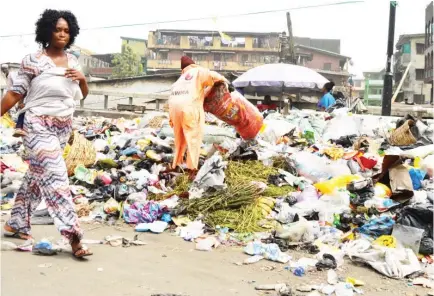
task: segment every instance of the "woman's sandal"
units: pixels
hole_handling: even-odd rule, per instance
[[[21,239],[22,240],[26,240],[33,239],[31,235],[23,233],[21,233],[13,229],[13,228],[6,224],[5,226],[4,224],[4,235],[5,237]]]
[[[74,252],[73,251],[73,255],[76,259],[80,259],[89,256],[93,255],[93,253],[89,250],[82,247],[81,247]]]

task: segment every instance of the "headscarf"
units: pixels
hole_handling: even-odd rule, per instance
[[[182,70],[192,64],[196,64],[195,63],[190,57],[186,56],[182,56],[181,59],[181,70]]]

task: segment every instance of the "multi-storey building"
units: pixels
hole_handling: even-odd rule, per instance
[[[425,83],[425,57],[424,53],[425,49],[425,34],[406,34],[400,36],[396,46],[397,51],[394,56],[394,63],[395,85],[398,85],[402,78],[408,65],[410,64],[408,73],[404,80],[402,87],[397,97],[396,101],[398,102],[406,100],[410,103],[423,104],[428,103],[430,99],[430,92],[431,86]]]
[[[109,69],[110,67],[110,63],[101,60],[96,57],[93,56],[93,52],[75,45],[72,45],[71,48],[72,51],[76,51],[80,53],[78,60],[84,74],[87,76],[92,73],[92,69],[98,68],[99,69]]]
[[[364,79],[355,79],[355,89],[359,92],[359,96],[364,98],[364,102],[366,105],[379,106],[381,105],[385,70],[381,69],[382,70],[375,70],[363,72]]]
[[[222,72],[243,72],[254,67],[269,63],[277,63],[279,59],[279,37],[281,33],[273,32],[268,33],[248,32],[224,32],[229,38],[222,38],[220,32],[212,31],[166,30],[149,31],[148,42],[149,55],[147,63],[147,71],[180,70],[180,57],[187,54],[199,65]],[[348,79],[347,65],[350,58],[340,54],[340,40],[335,40],[300,38],[295,37],[295,50],[299,64],[315,69],[326,77],[339,83]],[[321,44],[324,48],[317,48],[312,46]]]
[[[121,48],[122,52],[125,46],[129,46],[136,55],[140,57],[144,57],[148,55],[147,42],[147,40],[145,39],[134,38],[128,37],[122,37],[121,35],[122,45],[122,50]]]
[[[429,98],[431,105],[433,102],[433,57],[434,54],[433,49],[433,25],[434,27],[433,18],[433,3],[432,1],[427,7],[425,11],[425,49],[424,53],[425,57],[425,83],[430,85],[431,87]]]

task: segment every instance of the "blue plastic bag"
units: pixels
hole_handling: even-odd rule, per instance
[[[393,227],[395,223],[395,221],[390,217],[384,216],[379,218],[370,220],[365,224],[359,228],[360,233],[371,236],[375,238],[376,238],[382,235],[390,235],[392,232]]]
[[[409,171],[410,177],[412,181],[414,191],[419,189],[422,188],[422,180],[425,178],[426,172],[422,171],[423,170],[411,168]]]

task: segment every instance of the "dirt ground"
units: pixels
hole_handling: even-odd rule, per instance
[[[252,265],[237,266],[236,262],[242,262],[247,256],[238,247],[220,247],[210,252],[194,251],[194,245],[168,233],[158,234],[140,234],[140,239],[148,243],[144,246],[133,246],[128,248],[114,247],[107,245],[89,245],[94,252],[94,256],[85,262],[74,260],[70,253],[61,253],[55,256],[40,256],[12,251],[1,252],[1,296],[8,296],[104,296],[145,296],[162,293],[170,293],[190,296],[267,295],[254,289],[256,284],[288,283],[293,286],[303,284],[319,284],[327,282],[327,272],[309,272],[303,277],[297,277],[289,271],[284,269],[285,265],[264,260]],[[406,281],[393,280],[382,276],[366,266],[356,266],[347,260],[345,264],[337,273],[341,277],[354,277],[367,283],[363,288],[364,295],[427,295],[429,290],[421,287],[409,286]],[[120,235],[130,238],[134,236],[133,230],[128,228],[117,229],[107,226],[95,229],[95,225],[83,225],[86,239],[102,239],[107,235]],[[36,239],[46,237],[61,238],[53,226],[34,226],[33,234]],[[295,252],[290,252],[294,259],[304,256],[313,256]],[[21,241],[2,238],[17,243]],[[302,292],[295,295],[304,295]]]

